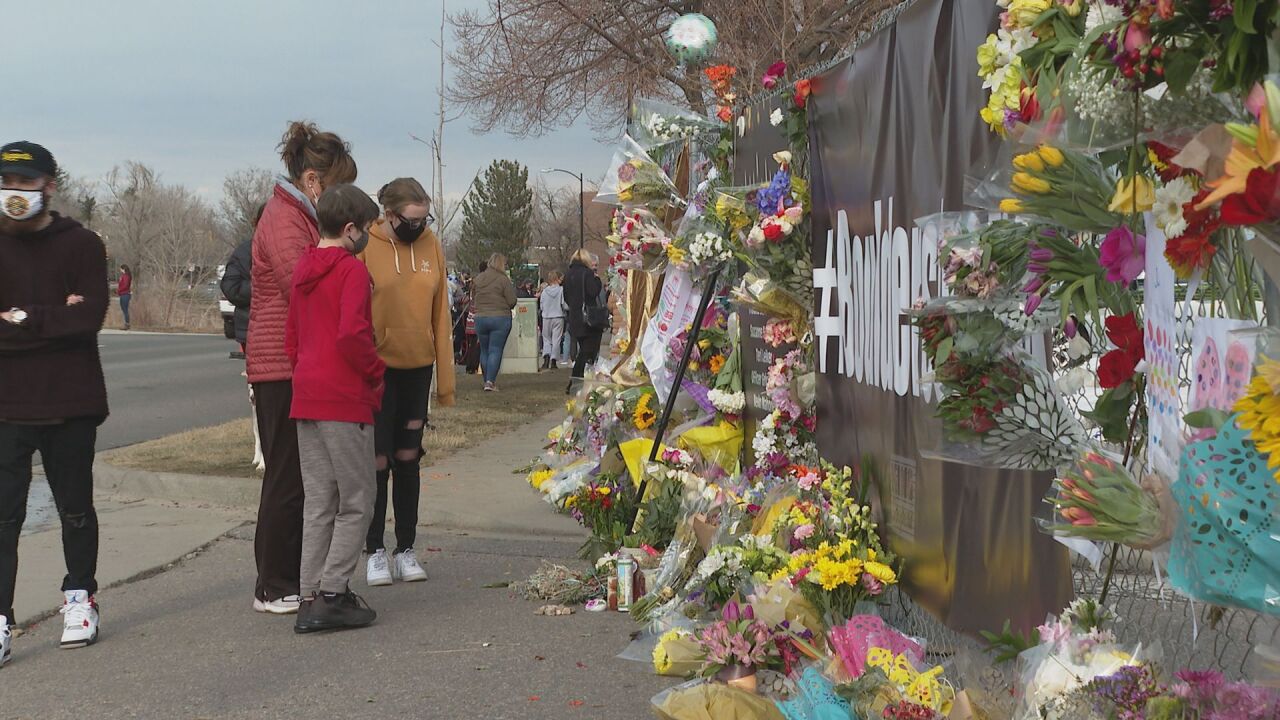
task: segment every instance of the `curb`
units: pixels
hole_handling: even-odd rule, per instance
[[[261,485],[260,481],[252,479],[180,474],[148,471],[115,466],[98,459],[94,464],[95,484],[98,489],[123,497],[204,503],[240,509],[256,507],[259,501]]]

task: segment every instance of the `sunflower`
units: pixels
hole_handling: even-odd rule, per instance
[[[1280,375],[1280,361],[1264,358],[1257,375],[1253,378],[1245,394],[1234,405],[1233,410],[1239,414],[1237,421],[1239,427],[1248,431],[1259,452],[1268,455],[1268,465],[1276,474],[1276,480],[1280,483],[1280,394],[1270,379]]]
[[[716,354],[709,359],[708,363],[711,373],[715,374],[719,374],[725,365],[726,361],[723,355]]]
[[[654,397],[652,393],[645,393],[640,398],[633,413],[633,423],[638,430],[645,430],[653,426],[657,417],[656,413],[650,408],[651,401]]]

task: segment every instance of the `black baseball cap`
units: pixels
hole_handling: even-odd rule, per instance
[[[21,175],[30,178],[55,177],[57,173],[57,165],[51,153],[42,146],[28,141],[20,141],[7,144],[0,148],[0,175],[7,174]]]

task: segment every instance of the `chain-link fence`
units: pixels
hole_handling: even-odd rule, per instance
[[[1148,552],[1130,548],[1108,546],[1102,562],[1096,568],[1080,556],[1073,563],[1074,588],[1079,597],[1103,598],[1119,619],[1113,628],[1123,644],[1159,645],[1161,664],[1171,670],[1184,668],[1215,669],[1232,679],[1254,676],[1257,647],[1280,648],[1280,617],[1240,609],[1222,608],[1195,602],[1175,591],[1161,571],[1164,561]],[[1249,262],[1235,262],[1230,252],[1225,252],[1200,283],[1179,283],[1176,292],[1176,348],[1180,363],[1178,382],[1183,409],[1189,408],[1195,371],[1192,356],[1192,329],[1197,319],[1234,317],[1274,325],[1280,324],[1280,314],[1275,306],[1276,287]],[[926,639],[930,654],[940,661],[983,647],[980,641],[950,630],[901,592],[894,592],[882,608],[887,620],[909,635]],[[1067,398],[1070,405],[1078,411],[1092,408],[1102,388],[1088,387]],[[1055,365],[1061,368],[1066,354],[1064,346],[1054,351]],[[1087,367],[1096,378],[1096,359]],[[1136,449],[1140,466],[1142,444]],[[1094,337],[1095,348],[1104,340]]]

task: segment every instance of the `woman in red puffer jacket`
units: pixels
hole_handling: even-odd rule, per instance
[[[280,178],[256,228],[252,244],[252,299],[248,337],[247,374],[254,391],[259,429],[266,463],[255,540],[255,556],[258,569],[254,605],[256,611],[283,614],[296,613],[299,603],[299,581],[304,497],[295,424],[290,418],[292,399],[292,370],[284,347],[289,298],[296,264],[305,251],[319,244],[315,204],[326,187],[354,182],[358,171],[347,144],[333,133],[319,131],[313,123],[292,122],[279,147],[288,175]]]

